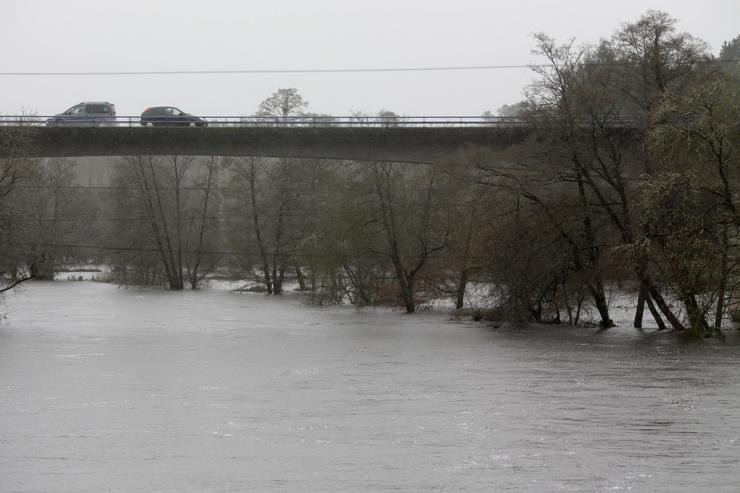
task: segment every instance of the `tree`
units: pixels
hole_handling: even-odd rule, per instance
[[[279,271],[277,259],[268,248],[265,232],[266,226],[262,211],[264,202],[258,194],[266,188],[259,169],[267,162],[256,158],[248,158],[248,161],[236,159],[231,162],[230,194],[235,200],[234,210],[238,211],[237,216],[245,218],[243,223],[233,225],[231,229],[243,233],[236,236],[231,242],[249,251],[249,245],[256,244],[262,276],[259,281],[264,284],[267,294],[274,294],[272,270]]]
[[[675,20],[665,12],[649,11],[637,21],[626,25],[599,47],[597,59],[602,65],[600,71],[614,81],[614,89],[609,92],[619,104],[621,113],[629,115],[638,137],[638,141],[645,142],[655,125],[657,111],[664,96],[670,92],[682,98],[690,88],[707,76],[711,66],[706,43],[676,29]],[[667,307],[650,275],[650,258],[645,256],[647,252],[640,248],[640,239],[650,234],[647,223],[632,220],[630,224],[638,225],[638,229],[624,228],[622,234],[626,246],[633,249],[637,263],[636,270],[641,283],[641,288],[635,320],[635,326],[641,326],[643,301],[647,301],[649,308],[651,297],[675,329],[683,330],[684,326]],[[657,164],[653,154],[642,152],[635,152],[636,158],[646,176],[650,177],[656,170]],[[695,305],[693,295],[683,300],[684,304]],[[623,210],[630,209],[631,205],[626,203],[626,193],[622,202]],[[686,310],[690,312],[693,308],[686,305]],[[611,69],[607,62],[612,62]]]
[[[446,250],[449,260],[445,261],[450,285],[452,289],[450,295],[454,300],[457,311],[463,309],[466,304],[471,305],[477,302],[468,298],[468,284],[476,276],[487,270],[491,265],[491,258],[494,254],[490,248],[493,239],[500,234],[499,216],[501,207],[507,207],[509,198],[507,191],[486,180],[487,174],[483,170],[492,158],[491,153],[484,150],[467,153],[463,162],[443,163],[438,166],[439,180],[439,190],[435,191],[441,206],[445,208],[450,218],[450,227],[449,242]],[[489,268],[486,275],[492,275]]]
[[[84,236],[88,236],[95,221],[96,207],[91,198],[82,196],[79,190],[73,188],[76,176],[75,169],[78,163],[65,159],[49,159],[41,162],[33,175],[29,176],[26,187],[17,199],[24,213],[23,219],[19,224],[17,235],[27,245],[23,257],[30,273],[37,279],[53,280],[56,273],[65,260],[70,260],[77,254],[76,249],[70,246],[79,242]]]
[[[195,290],[208,274],[212,272],[221,259],[221,255],[206,252],[210,250],[215,250],[219,244],[219,232],[215,226],[219,223],[208,214],[214,210],[219,210],[222,198],[216,187],[220,180],[220,172],[223,167],[220,159],[211,155],[206,161],[203,176],[199,178],[195,189],[201,188],[203,194],[201,204],[193,204],[190,212],[191,216],[185,219],[187,226],[185,249],[187,253],[185,265],[191,289]]]
[[[22,157],[26,155],[32,144],[29,133],[28,128],[24,126],[16,127],[0,127],[0,150],[4,157],[0,159],[0,270],[0,293],[11,290],[21,283],[33,279],[33,273],[29,272],[24,264],[24,259],[28,246],[18,234],[24,211],[22,205],[18,203],[20,189],[20,185],[30,179],[36,173],[38,162]]]
[[[740,229],[740,205],[738,199],[740,184],[740,157],[737,150],[740,145],[740,135],[737,130],[737,116],[740,112],[740,93],[736,82],[722,72],[714,72],[707,78],[689,88],[680,96],[672,92],[665,92],[656,113],[657,123],[646,144],[660,166],[660,174],[648,181],[650,188],[643,199],[648,205],[644,220],[649,225],[648,246],[656,251],[655,257],[672,260],[660,263],[664,274],[677,287],[677,295],[686,307],[691,327],[695,333],[707,335],[721,330],[723,316],[728,303],[732,300],[739,274],[737,270],[737,242]],[[712,325],[706,321],[710,305],[716,306]]]
[[[121,161],[117,167],[114,179],[119,193],[114,197],[115,209],[123,218],[137,212],[140,216],[116,225],[113,233],[118,239],[127,239],[128,245],[118,257],[119,263],[117,270],[118,278],[123,282],[131,281],[146,284],[166,284],[172,290],[184,290],[187,272],[191,288],[196,289],[199,283],[216,265],[217,256],[206,253],[205,249],[213,244],[206,232],[216,229],[208,213],[214,203],[218,164],[214,157],[205,163],[205,177],[196,185],[201,167],[193,156],[131,156]]]
[[[498,116],[508,118],[517,118],[523,116],[527,109],[527,102],[522,101],[509,105],[503,105],[498,108],[497,112]]]
[[[635,22],[626,24],[609,39],[603,42],[599,48],[597,60],[605,70],[609,61],[614,63],[609,68],[613,73],[619,92],[612,95],[615,99],[620,95],[619,101],[622,107],[622,113],[635,117],[638,128],[647,130],[652,124],[655,109],[663,94],[669,89],[679,92],[691,82],[701,78],[703,72],[699,69],[710,61],[706,43],[684,32],[677,32],[676,21],[667,12],[649,10]]]
[[[579,89],[583,87],[580,67],[585,54],[583,50],[574,48],[573,42],[558,46],[552,38],[540,33],[535,36],[537,47],[535,53],[545,57],[548,63],[544,66],[534,68],[539,77],[529,88],[529,105],[536,123],[547,122],[545,129],[546,147],[532,146],[535,151],[539,149],[558,171],[557,180],[564,184],[570,184],[575,188],[572,195],[576,205],[569,214],[557,203],[553,204],[542,195],[543,188],[537,191],[521,185],[518,190],[521,195],[539,206],[555,227],[571,251],[573,265],[585,281],[600,317],[601,327],[610,327],[614,325],[610,317],[603,276],[603,252],[598,239],[598,228],[591,204],[594,199],[593,194],[599,192],[589,167],[592,160],[589,148],[583,149],[580,122],[583,100],[577,96],[582,95]]]
[[[685,327],[668,305],[650,271],[653,260],[648,250],[641,249],[642,241],[649,233],[647,223],[640,221],[640,188],[630,185],[630,173],[641,172],[649,176],[656,172],[656,160],[641,147],[655,123],[657,109],[664,94],[670,91],[682,94],[705,75],[708,58],[705,44],[685,33],[675,32],[675,20],[663,12],[649,11],[635,22],[627,24],[596,48],[575,48],[572,42],[559,46],[545,35],[537,35],[538,52],[549,60],[546,67],[536,68],[539,78],[531,88],[529,105],[537,116],[535,122],[550,141],[561,148],[563,163],[570,161],[570,171],[559,178],[572,184],[580,198],[582,233],[577,236],[567,233],[574,250],[584,252],[587,262],[578,261],[575,265],[585,267],[593,284],[591,288],[596,304],[602,306],[598,276],[602,248],[594,227],[596,218],[607,218],[623,247],[613,253],[625,253],[633,264],[640,288],[634,326],[641,326],[643,306],[646,302],[660,327],[663,315],[676,330]],[[685,298],[682,300],[688,312],[693,299]],[[550,151],[548,156],[558,156],[557,152]],[[630,128],[625,128],[625,114]]]
[[[724,42],[721,48],[718,59],[721,64],[721,67],[732,77],[736,79],[740,79],[740,34],[733,39],[734,40]]]
[[[380,110],[377,115],[377,120],[380,126],[387,127],[398,126],[401,120],[401,118],[395,112],[388,110]]]
[[[242,256],[243,268],[252,271],[255,279],[264,286],[268,294],[283,294],[285,278],[293,272],[301,290],[307,289],[302,262],[301,249],[307,245],[306,240],[314,234],[314,220],[311,213],[317,209],[319,197],[315,193],[316,184],[322,175],[324,167],[320,161],[308,160],[243,158],[232,160],[229,169],[229,209],[238,220],[232,224],[231,240],[237,250],[251,253]]]
[[[260,117],[270,117],[277,123],[285,123],[289,122],[291,118],[301,116],[304,109],[308,107],[308,102],[304,100],[295,88],[283,88],[277,90],[259,104],[257,114]]]
[[[424,269],[435,256],[442,252],[447,245],[449,237],[449,228],[446,219],[437,215],[438,208],[435,199],[434,187],[437,177],[436,169],[431,167],[421,173],[403,175],[397,163],[368,163],[363,173],[371,195],[374,212],[373,221],[366,224],[371,231],[376,231],[382,240],[373,247],[374,253],[382,255],[390,261],[400,293],[400,298],[407,313],[412,313],[416,310],[417,300],[417,282]],[[404,184],[423,184],[416,193],[403,189]]]

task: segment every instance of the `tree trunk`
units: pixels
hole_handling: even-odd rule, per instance
[[[174,269],[174,262],[172,262],[172,251],[169,242],[169,235],[166,226],[166,219],[164,215],[153,163],[151,156],[148,156],[149,168],[151,175],[154,189],[150,188],[149,181],[144,166],[144,160],[142,156],[138,156],[134,158],[134,167],[141,191],[144,196],[150,222],[157,246],[157,249],[164,268],[170,289],[175,290],[182,289],[182,273],[180,273],[180,283],[178,288],[178,277]],[[159,206],[159,218],[152,197],[152,192],[158,200]],[[158,225],[162,222],[162,228]],[[165,242],[168,248],[165,248]],[[169,255],[166,253],[169,249]]]
[[[599,247],[597,246],[595,234],[590,214],[588,211],[589,201],[584,187],[582,169],[578,157],[574,153],[573,160],[575,165],[578,188],[581,205],[584,211],[582,221],[584,235],[587,241],[587,249],[589,260],[589,272],[586,274],[594,280],[588,283],[596,307],[601,319],[600,324],[601,328],[610,328],[615,326],[609,315],[609,310],[600,269],[601,260]],[[574,255],[579,255],[575,251]]]
[[[284,219],[285,209],[284,211],[285,202],[281,202],[280,206],[275,235],[272,269],[273,285],[273,294],[278,295],[283,294],[282,283],[283,285],[284,273],[285,269],[284,265],[284,261],[282,257],[282,243]]]
[[[728,239],[727,226],[724,227],[722,237],[722,244],[723,248],[722,253],[720,269],[720,284],[718,290],[715,315],[713,328],[715,332],[721,334],[722,332],[722,321],[724,313],[725,297],[727,282],[727,274],[728,252],[729,244]]]
[[[644,311],[645,299],[647,295],[647,289],[641,282],[640,286],[637,304],[633,324],[633,328],[642,328]]]
[[[615,326],[614,322],[610,318],[608,305],[604,289],[600,279],[596,279],[597,285],[592,287],[589,282],[589,287],[596,307],[601,319],[600,326],[602,328],[610,328]]]
[[[299,289],[304,292],[306,289],[305,277],[300,266],[296,265],[295,268],[296,273],[297,281],[299,285]]]
[[[646,296],[645,300],[648,306],[649,310],[655,321],[658,326],[658,330],[662,331],[667,329],[667,328],[660,314],[656,308],[651,297],[648,292]]]
[[[681,296],[689,321],[691,331],[697,335],[701,335],[710,336],[711,334],[708,323],[697,302],[694,294],[687,292]]]
[[[267,294],[273,294],[273,287],[270,274],[269,262],[262,237],[256,199],[256,188],[255,184],[256,178],[256,174],[254,161],[250,161],[250,173],[249,178],[251,201],[252,216],[259,250],[261,259],[264,276],[264,281],[266,288]]]
[[[644,270],[642,266],[638,266],[636,269],[637,276],[641,283],[645,285],[649,295],[654,301],[660,311],[668,320],[674,329],[681,331],[685,329],[683,325],[673,313],[656,287],[650,278]]]
[[[401,282],[401,292],[404,305],[407,313],[414,313],[415,309],[414,288],[415,280],[413,275],[408,275],[404,273],[402,276],[403,282]]]
[[[201,216],[201,225],[198,238],[198,245],[195,254],[196,255],[192,271],[190,274],[191,289],[196,290],[200,281],[203,277],[199,277],[199,271],[205,235],[207,218],[207,214],[212,185],[214,169],[215,169],[215,160],[213,156],[211,156],[209,165],[204,197],[203,206]]]
[[[468,272],[464,269],[461,274],[458,285],[457,289],[456,298],[456,309],[459,310],[464,307],[464,300],[468,278]]]
[[[168,270],[168,279],[170,290],[181,290],[184,288],[183,275],[181,268],[181,264],[175,261],[171,238],[160,191],[159,183],[156,176],[153,159],[150,155],[148,160],[158,208],[158,211],[162,226],[166,248],[165,254],[168,258],[170,267]]]
[[[280,259],[276,257],[273,263],[273,294],[278,295],[283,294],[283,284],[285,268],[281,265],[278,265],[279,260]]]

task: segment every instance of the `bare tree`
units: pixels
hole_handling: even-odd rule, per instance
[[[197,289],[206,276],[212,272],[221,259],[221,255],[205,252],[210,247],[212,251],[218,244],[212,240],[218,231],[214,231],[214,222],[209,216],[209,212],[217,207],[221,200],[220,194],[217,193],[216,188],[219,182],[220,160],[214,156],[210,156],[205,164],[205,174],[198,188],[202,187],[202,197],[199,215],[197,210],[198,204],[193,204],[191,216],[186,219],[187,228],[185,249],[187,253],[185,265],[191,289]]]
[[[214,228],[208,214],[214,199],[214,190],[217,184],[217,159],[211,159],[206,162],[203,183],[196,187],[196,182],[200,163],[190,156],[133,156],[123,160],[117,168],[117,182],[121,184],[121,191],[116,197],[117,209],[130,214],[133,210],[140,214],[140,220],[119,225],[114,233],[119,238],[127,238],[130,245],[120,257],[119,279],[126,280],[131,269],[139,273],[133,277],[138,282],[159,284],[162,279],[173,291],[185,288],[186,272],[191,288],[196,289],[205,276],[215,267],[218,255],[208,255],[205,249],[209,244],[209,228]],[[202,264],[207,258],[207,266]]]
[[[18,202],[19,185],[23,183],[35,174],[38,162],[24,158],[32,144],[28,128],[24,126],[0,127],[0,161],[0,253],[0,270],[0,292],[5,292],[11,290],[19,284],[33,278],[33,274],[26,270],[23,260],[28,246],[18,235],[18,229],[22,220],[21,215],[25,212]]]
[[[428,168],[425,173],[417,177],[426,180],[425,187],[417,195],[400,189],[398,184],[409,183],[408,179],[404,180],[395,163],[369,163],[366,167],[366,175],[374,197],[377,210],[377,216],[375,224],[385,241],[381,243],[377,252],[387,257],[391,263],[400,292],[400,296],[407,314],[416,311],[416,285],[419,275],[432,258],[441,252],[447,245],[449,237],[449,228],[446,222],[435,216],[434,189],[436,171],[434,167]],[[419,212],[413,214],[408,210],[414,206]],[[409,199],[415,195],[419,199],[410,203]]]
[[[83,196],[81,190],[74,187],[77,163],[67,159],[50,159],[41,162],[33,175],[28,178],[27,183],[18,198],[18,203],[24,212],[17,234],[27,246],[25,250],[24,261],[32,275],[39,279],[52,280],[61,265],[80,254],[74,246],[82,238],[90,233],[96,218],[95,213],[96,207],[89,196]]]
[[[276,123],[288,123],[292,118],[301,116],[304,109],[308,107],[308,102],[304,100],[296,88],[283,88],[277,90],[259,104],[257,116],[262,117],[271,117],[275,119]]]

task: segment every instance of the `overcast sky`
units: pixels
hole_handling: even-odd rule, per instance
[[[543,31],[562,41],[572,38],[591,44],[613,33],[622,23],[634,21],[649,8],[665,10],[678,19],[678,27],[708,42],[715,54],[723,42],[740,34],[740,0],[721,0],[335,0],[0,0],[2,72],[75,72],[198,70],[271,70],[516,65],[539,62],[531,53],[533,32]],[[0,114],[16,114],[23,110],[45,115],[58,113],[81,101],[106,100],[116,104],[118,115],[138,115],[149,105],[173,105],[200,115],[253,115],[259,102],[280,87],[295,87],[310,104],[309,111],[343,115],[355,110],[376,113],[383,108],[407,115],[476,115],[519,100],[525,84],[533,77],[528,69],[443,72],[298,74],[67,76],[0,76]]]

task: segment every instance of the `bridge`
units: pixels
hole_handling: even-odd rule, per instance
[[[209,155],[331,159],[371,161],[436,162],[473,149],[502,149],[524,140],[532,129],[509,119],[494,120],[477,117],[411,117],[389,120],[375,117],[363,120],[333,117],[329,120],[297,118],[276,122],[274,118],[263,121],[233,117],[211,117],[206,127],[182,127],[167,125],[142,128],[137,117],[119,117],[112,126],[86,126],[80,125],[44,126],[45,117],[5,118],[0,120],[0,157],[69,157],[141,155]],[[23,145],[10,145],[10,138],[23,135]]]

